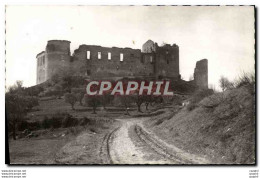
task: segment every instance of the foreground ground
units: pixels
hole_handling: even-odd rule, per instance
[[[108,129],[98,133],[84,130],[77,136],[69,135],[62,137],[63,132],[57,133],[55,134],[61,134],[55,138],[43,139],[36,139],[12,141],[10,143],[10,148],[11,162],[17,164],[205,164],[210,163],[205,156],[197,155],[193,155],[182,150],[173,145],[169,145],[148,131],[144,129],[142,122],[149,119],[149,117],[145,118],[139,117],[141,118],[118,118],[115,123]]]
[[[254,95],[245,87],[233,90],[222,93],[218,93],[204,99],[198,103],[191,109],[187,106],[177,108],[165,106],[154,108],[150,108],[150,111],[142,114],[132,111],[130,112],[130,116],[124,114],[123,110],[108,109],[105,111],[98,110],[98,114],[92,114],[87,110],[72,111],[73,116],[78,117],[86,116],[91,117],[94,122],[87,125],[65,128],[41,130],[37,131],[38,138],[22,138],[15,141],[9,140],[11,164],[255,164],[255,128]],[[52,110],[51,105],[44,103],[47,112],[43,109],[34,113],[34,118],[38,118]],[[59,109],[64,109],[60,99]]]

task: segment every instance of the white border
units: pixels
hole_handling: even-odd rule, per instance
[[[184,177],[191,178],[189,177],[212,178],[244,178],[249,177],[249,170],[258,169],[258,166],[252,167],[241,166],[237,167],[218,167],[214,166],[204,167],[181,167],[177,166],[157,167],[152,166],[148,167],[95,167],[85,166],[77,167],[73,166],[53,167],[40,166],[30,167],[22,166],[24,167],[10,167],[4,164],[5,158],[4,135],[5,127],[4,122],[5,114],[4,109],[5,107],[4,102],[5,80],[4,82],[5,74],[4,62],[5,56],[4,52],[5,46],[5,28],[4,24],[5,10],[5,5],[80,5],[152,5],[254,5],[259,6],[259,1],[248,0],[246,1],[239,0],[219,1],[199,0],[195,1],[189,0],[168,1],[154,0],[151,1],[147,0],[142,1],[138,0],[132,0],[124,1],[112,0],[108,2],[107,0],[91,0],[87,1],[79,0],[59,0],[51,1],[53,0],[37,1],[34,0],[24,1],[5,0],[0,2],[0,16],[1,20],[0,37],[1,41],[0,46],[1,50],[0,57],[1,55],[0,66],[1,66],[0,73],[0,96],[1,100],[0,103],[1,113],[0,126],[1,130],[0,143],[2,143],[0,149],[0,164],[1,170],[6,169],[27,169],[27,178],[31,178],[62,177],[66,178],[77,177],[86,177],[93,178],[102,177],[125,178],[129,177],[134,178],[139,177],[148,178],[159,178],[168,177],[172,178],[177,177]],[[258,144],[259,142],[259,136],[258,138]],[[259,127],[259,120],[258,125]]]

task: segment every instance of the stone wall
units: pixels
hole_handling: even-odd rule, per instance
[[[208,61],[207,59],[203,59],[199,61],[197,61],[196,66],[194,72],[194,79],[195,83],[199,88],[203,89],[207,89],[208,87]]]
[[[150,61],[149,55],[143,54],[139,49],[123,48],[112,47],[112,48],[98,46],[88,45],[81,45],[74,53],[72,60],[72,64],[73,68],[79,75],[82,74],[86,76],[90,76],[94,78],[100,78],[123,77],[132,77],[149,76],[153,76],[153,65]],[[120,60],[121,56],[124,58]],[[100,59],[98,54],[100,53]],[[111,58],[109,60],[109,54]]]
[[[62,70],[72,69],[73,74],[95,79],[116,79],[124,77],[133,78],[144,78],[148,79],[169,78],[175,78],[179,77],[179,48],[176,44],[172,45],[166,44],[160,47],[157,44],[150,40],[145,43],[143,47],[147,51],[142,53],[140,49],[123,48],[113,47],[111,48],[92,45],[80,45],[78,49],[75,50],[72,56],[70,54],[70,42],[65,40],[49,40],[44,53],[37,55],[38,64],[37,71],[37,84],[41,83],[51,78],[56,73]],[[41,65],[42,58],[44,57],[45,63]]]
[[[36,56],[37,60],[37,76],[36,81],[37,79],[36,83],[39,84],[45,81],[46,81],[46,72],[47,66],[45,58],[45,51],[44,51],[40,53]]]

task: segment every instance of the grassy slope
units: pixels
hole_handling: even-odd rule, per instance
[[[16,140],[9,139],[9,151],[11,164],[59,164],[57,163],[66,164],[68,163],[73,164],[85,164],[100,163],[97,153],[99,144],[101,144],[104,135],[115,125],[113,118],[122,114],[122,111],[118,111],[113,108],[108,108],[112,110],[108,112],[99,108],[96,114],[92,114],[92,108],[78,105],[80,104],[76,102],[76,110],[72,110],[70,105],[62,99],[51,99],[53,100],[40,101],[39,103],[38,110],[28,113],[28,116],[31,121],[38,121],[42,119],[46,116],[50,118],[58,112],[62,113],[65,112],[70,114],[77,118],[88,117],[92,122],[84,126],[79,126],[66,128],[33,130],[33,133],[37,134],[39,137],[31,138],[23,138]],[[84,155],[84,159],[78,159],[78,155]],[[74,151],[73,149],[77,149],[79,151]],[[85,135],[84,139],[81,135]],[[56,158],[58,162],[54,162]],[[78,139],[82,140],[76,142]],[[79,149],[84,149],[84,153],[83,151]]]
[[[254,101],[254,95],[248,91],[248,87],[240,87],[242,88],[235,89],[221,93],[215,94],[201,101],[198,105],[198,107],[191,111],[188,111],[187,108],[183,108],[174,116],[169,118],[170,114],[159,117],[155,117],[146,123],[149,128],[153,130],[156,134],[164,140],[185,150],[194,153],[204,155],[206,154],[212,161],[212,163],[251,164],[255,163],[255,154],[254,156],[255,148],[255,124]]]

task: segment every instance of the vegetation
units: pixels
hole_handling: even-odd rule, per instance
[[[17,81],[15,85],[11,86],[6,94],[5,100],[8,124],[12,131],[13,139],[16,140],[16,131],[18,123],[22,122],[26,115],[33,107],[38,105],[38,99],[27,94],[27,93],[22,85],[22,83],[21,81]]]
[[[85,93],[85,88],[72,88],[72,90],[71,90],[74,95],[76,96],[77,100],[81,106],[83,105],[82,101],[84,97]]]
[[[219,81],[220,86],[223,92],[224,90],[225,92],[225,90],[234,88],[234,83],[229,81],[226,77],[222,76],[221,77]]]
[[[188,111],[190,111],[194,109],[198,106],[198,103],[206,97],[207,97],[213,94],[215,92],[211,89],[204,89],[200,90],[194,93],[190,100],[190,101],[187,107]]]
[[[74,93],[66,93],[65,96],[65,102],[70,104],[73,111],[74,110],[75,110],[74,106],[77,100],[77,98]]]
[[[93,108],[93,114],[96,114],[96,110],[97,108],[101,103],[101,101],[100,96],[96,95],[92,95],[94,96],[85,96],[85,101],[88,105],[89,106]]]

